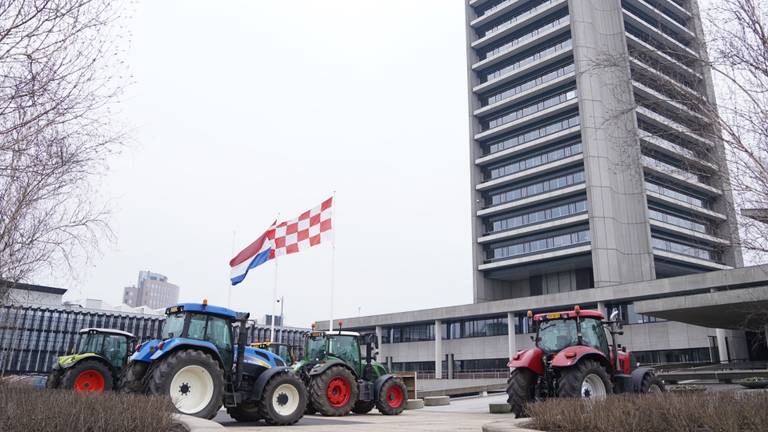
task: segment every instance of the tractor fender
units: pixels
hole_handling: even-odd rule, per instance
[[[357,372],[352,368],[345,362],[339,359],[333,359],[325,362],[316,364],[312,368],[308,373],[309,377],[315,376],[321,374],[331,367],[339,365],[347,369],[357,378],[358,376]]]
[[[605,366],[610,369],[610,364],[604,353],[592,347],[584,346],[570,346],[557,353],[551,362],[551,366],[561,368],[570,367],[576,364],[581,360],[585,358],[590,358],[596,360]]]
[[[390,374],[386,374],[377,378],[374,384],[374,400],[378,400],[380,392],[386,382],[392,379],[398,378],[394,375]],[[406,393],[406,399],[408,397]]]
[[[637,393],[641,392],[641,387],[644,377],[650,374],[654,374],[655,372],[653,368],[645,367],[637,367],[631,374],[631,379],[633,391]]]
[[[96,360],[101,362],[108,366],[111,371],[112,367],[107,360],[100,355],[96,353],[83,353],[67,356],[63,356],[59,358],[54,368],[58,368],[64,370],[68,369],[74,366],[83,360],[87,359]]]
[[[285,373],[292,373],[292,371],[289,367],[283,366],[278,367],[274,367],[264,370],[259,376],[254,384],[252,392],[253,399],[257,400],[261,399],[263,390],[266,385],[270,379],[274,376],[278,374]]]
[[[223,361],[215,346],[211,342],[193,339],[181,338],[175,338],[162,341],[160,340],[152,340],[145,343],[131,356],[130,360],[151,363],[161,359],[171,353],[181,349],[197,349],[203,351],[212,355],[223,369],[224,365]]]
[[[544,353],[539,347],[530,349],[519,351],[511,358],[508,364],[508,368],[515,368],[528,369],[540,376],[544,375],[544,366],[543,361]]]

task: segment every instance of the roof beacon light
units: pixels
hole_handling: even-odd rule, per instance
[[[343,326],[343,322],[344,321],[340,320],[338,322],[339,331],[341,331]]]
[[[203,307],[207,307],[208,303],[208,299],[206,298],[204,298],[202,302]]]
[[[533,316],[533,312],[532,310],[528,310],[527,312],[527,316],[528,318],[532,318]]]
[[[581,309],[579,305],[576,305],[574,308],[576,315],[579,315],[581,311]]]

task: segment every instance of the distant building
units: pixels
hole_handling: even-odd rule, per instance
[[[137,285],[124,288],[123,301],[126,305],[133,307],[147,306],[152,309],[157,309],[164,308],[173,304],[178,303],[179,291],[179,287],[169,282],[166,276],[148,271],[140,271],[138,278]]]
[[[21,283],[14,283],[3,281],[0,282],[4,287],[9,287],[8,300],[10,304],[33,306],[58,306],[62,304],[62,299],[67,290],[66,289],[37,285]]]

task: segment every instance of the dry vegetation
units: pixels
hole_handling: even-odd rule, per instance
[[[614,396],[602,401],[589,403],[574,399],[555,399],[531,405],[529,411],[533,421],[530,427],[549,432],[613,432],[617,431],[636,432],[762,432],[768,430],[768,393],[752,393],[718,392],[716,393],[647,395],[624,395]]]
[[[63,390],[38,390],[30,388],[7,385],[0,385],[0,431],[8,432],[61,431],[92,431],[137,432],[186,430],[173,425],[171,402],[162,399],[144,396],[119,394],[111,392],[103,394],[81,394]]]

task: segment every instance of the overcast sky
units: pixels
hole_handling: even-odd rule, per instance
[[[123,105],[124,123],[128,125],[132,140],[120,156],[112,161],[101,190],[110,201],[117,240],[76,281],[41,280],[71,289],[66,298],[91,297],[119,304],[124,286],[135,284],[138,270],[147,269],[165,274],[181,288],[181,300],[227,305],[229,259],[238,251],[260,235],[278,214],[287,220],[316,205],[336,191],[336,317],[340,317],[464,303],[472,301],[469,192],[469,162],[463,4],[461,0],[313,1],[296,0],[224,2],[144,1],[137,4],[129,24],[133,37],[126,59],[134,76]],[[331,265],[331,245],[324,245],[279,260],[278,292],[285,297],[287,324],[306,326],[314,319],[328,318]],[[260,317],[271,310],[274,265],[269,263],[252,271],[244,283],[232,288],[232,307]]]

